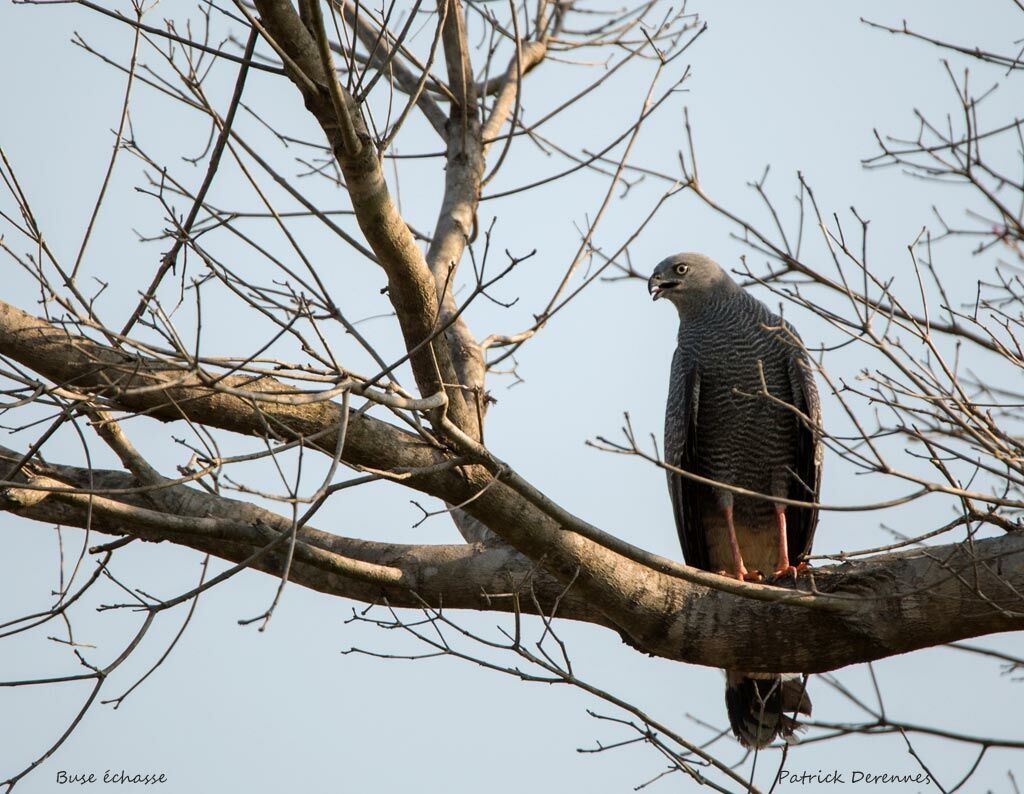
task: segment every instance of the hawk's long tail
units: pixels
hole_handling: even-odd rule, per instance
[[[728,715],[733,732],[740,743],[746,747],[761,748],[768,746],[778,735],[788,741],[799,727],[795,714],[811,715],[812,704],[805,690],[805,679],[798,675],[780,675],[749,673],[726,670],[726,703]]]

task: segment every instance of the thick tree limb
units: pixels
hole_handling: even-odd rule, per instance
[[[471,79],[473,72],[466,40],[463,10],[458,0],[439,0],[439,7],[448,6],[442,33],[449,81],[455,100],[451,102],[448,126],[444,196],[426,259],[437,284],[442,319],[446,322],[457,312],[453,294],[454,276],[468,241],[476,235],[478,211],[488,140],[496,137],[516,105],[522,75],[542,61],[547,51],[546,41],[529,42],[514,53],[503,76],[500,91],[486,123],[481,125],[478,109],[478,87]],[[487,406],[482,396],[485,385],[486,367],[482,349],[462,317],[452,322],[446,332],[448,345],[462,384],[475,391],[481,424]],[[473,436],[478,440],[482,437],[482,426]]]
[[[604,535],[531,492],[528,498],[502,480],[495,482],[483,464],[438,468],[449,454],[370,416],[350,417],[344,460],[351,465],[412,471],[403,483],[456,504],[476,495],[465,509],[563,583],[572,582],[573,605],[560,615],[615,626],[628,642],[646,652],[682,661],[756,671],[788,669],[817,672],[968,637],[1024,628],[1024,535],[1016,533],[967,545],[937,547],[848,564],[814,574],[818,594],[801,596],[779,588],[739,584],[665,560]],[[75,392],[91,394],[125,410],[144,412],[166,421],[186,416],[194,422],[256,436],[308,437],[320,434],[315,446],[333,454],[335,441],[330,432],[340,421],[340,407],[330,402],[299,403],[260,402],[288,388],[270,378],[225,377],[232,389],[250,389],[253,399],[217,392],[208,376],[121,352],[67,333],[6,304],[0,304],[0,352]],[[521,574],[526,568],[503,550],[473,551],[469,555],[495,553],[479,571],[468,561],[460,571],[472,585],[450,583],[453,592],[412,580],[447,607],[483,608],[479,586],[494,587],[494,577],[473,580],[493,561]],[[390,602],[413,605],[377,580],[372,584],[340,563],[329,579],[311,558],[300,562],[308,585],[367,601],[379,600],[383,586]],[[44,521],[56,517],[39,513],[49,501],[61,504],[63,523],[82,525],[86,506],[78,496],[64,501],[58,496],[38,500],[24,487],[6,491],[5,509]],[[377,566],[395,567],[394,547],[320,538],[324,550]],[[203,548],[211,539],[173,539],[236,560],[245,559],[272,535],[238,535],[229,539],[214,536],[217,543],[239,543],[237,550]],[[84,488],[85,469],[68,480],[31,462],[27,476],[46,476]],[[97,519],[106,530],[131,531],[101,510]],[[422,553],[407,546],[397,555]],[[224,533],[228,522],[215,526]]]
[[[363,602],[415,608],[427,604],[457,609],[513,611],[516,606],[509,593],[523,593],[518,609],[526,613],[552,609],[557,600],[573,619],[608,625],[601,615],[543,570],[508,547],[487,549],[474,545],[411,545],[380,543],[344,537],[306,526],[297,531],[296,558],[290,570],[290,581],[309,588]],[[33,462],[30,476],[20,472],[15,479],[29,487],[0,487],[0,509],[46,524],[87,527],[95,532],[187,546],[238,563],[292,529],[289,519],[251,504],[169,482],[162,487],[147,489],[130,473]],[[271,575],[280,575],[284,556],[283,547],[262,557],[252,566]],[[22,458],[18,452],[0,446],[0,468],[6,469]],[[64,493],[33,489],[54,486],[68,489]]]
[[[263,24],[278,46],[286,52],[300,73],[286,67],[290,77],[302,94],[306,107],[315,117],[326,135],[343,173],[359,226],[388,277],[388,292],[401,326],[407,350],[417,350],[409,357],[419,389],[425,396],[447,389],[449,401],[448,414],[458,427],[466,429],[474,426],[475,414],[458,385],[459,381],[447,346],[442,339],[434,339],[427,346],[421,343],[435,336],[440,326],[435,282],[412,233],[395,206],[387,187],[376,148],[361,117],[358,104],[337,82],[336,76],[325,74],[315,39],[287,0],[257,0],[256,4]],[[350,120],[359,143],[355,152],[346,134],[346,119]],[[336,109],[329,84],[339,93],[344,106],[340,114]]]
[[[444,194],[427,256],[427,263],[433,275],[442,317],[447,321],[456,311],[453,290],[456,272],[468,241],[475,235],[476,217],[484,166],[484,158],[480,122],[468,44],[465,37],[465,16],[460,0],[438,0],[439,11],[444,13],[442,36],[449,86],[454,98],[450,104],[446,137],[447,143]],[[485,407],[483,392],[486,374],[482,351],[464,319],[459,317],[446,330],[446,342],[462,384],[474,390],[478,415],[471,435],[478,440],[482,437],[482,418]]]

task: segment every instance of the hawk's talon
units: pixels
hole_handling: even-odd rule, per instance
[[[805,562],[801,562],[794,566],[789,564],[774,571],[771,576],[771,579],[775,580],[787,577],[792,577],[793,581],[796,582],[800,574],[810,569],[810,565]]]
[[[721,569],[715,572],[716,574],[722,576],[746,582],[759,583],[764,581],[763,575],[758,570],[746,570],[745,568],[738,572],[732,572]]]
[[[797,580],[799,571],[799,566],[787,565],[772,572],[771,578],[774,580],[788,577],[792,577],[794,582]]]

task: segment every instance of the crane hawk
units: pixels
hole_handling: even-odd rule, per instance
[[[771,497],[817,503],[823,449],[815,428],[820,424],[818,395],[809,361],[794,329],[737,284],[716,262],[699,253],[682,253],[667,258],[657,265],[647,285],[654,300],[665,298],[677,307],[680,323],[677,347],[672,364],[665,420],[665,460],[671,467],[760,496],[699,483],[670,470],[667,483],[686,564],[748,581],[761,581],[762,572],[777,577],[797,575],[801,558],[810,551],[817,515],[816,508],[781,504]],[[811,704],[799,675],[727,671],[726,702],[732,730],[743,745],[764,748],[778,736],[791,737],[797,725],[795,713],[811,714]]]

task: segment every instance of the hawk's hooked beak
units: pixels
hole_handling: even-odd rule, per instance
[[[652,275],[648,281],[648,288],[653,300],[657,300],[662,296],[664,292],[678,285],[678,282],[672,281],[663,281],[660,275]]]

